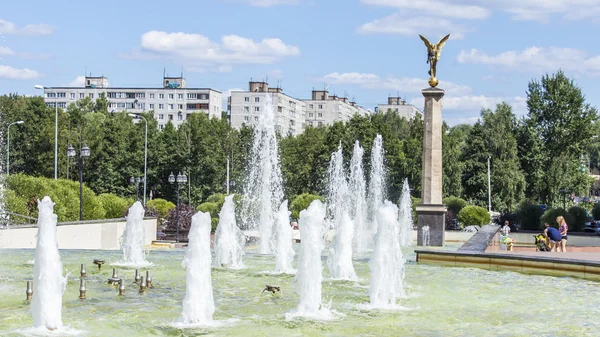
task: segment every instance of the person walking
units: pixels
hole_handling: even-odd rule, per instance
[[[558,216],[556,219],[557,224],[560,225],[558,229],[561,235],[561,243],[560,241],[561,247],[561,251],[566,253],[567,235],[568,229],[568,225],[565,220],[563,216]]]
[[[545,237],[549,239],[550,241],[551,248],[551,252],[555,251],[559,252],[561,248],[560,244],[561,244],[562,237],[558,229],[552,227],[547,223],[544,224],[545,228],[544,233]]]

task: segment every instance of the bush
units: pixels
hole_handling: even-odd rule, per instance
[[[450,209],[447,209],[445,216],[445,228],[446,230],[450,230],[455,229],[454,220],[455,216],[454,212]]]
[[[588,215],[587,212],[584,208],[577,206],[573,206],[568,209],[568,213],[572,216],[574,220],[572,224],[567,222],[569,226],[569,231],[583,231],[585,227],[585,221],[586,223],[588,219]]]
[[[559,216],[564,216],[565,220],[570,227],[575,223],[575,219],[572,214],[568,213],[562,208],[553,208],[547,210],[542,216],[540,220],[540,229],[544,228],[544,223],[547,223],[556,228],[558,228],[558,224],[556,222],[556,218]]]
[[[595,220],[600,220],[600,203],[595,203],[592,208],[592,212],[591,210],[592,215]]]
[[[212,219],[213,218],[217,218],[218,220],[220,208],[218,204],[216,203],[210,202],[206,202],[199,205],[196,210],[202,212],[206,212],[210,213]]]
[[[415,224],[418,223],[418,216],[416,210],[416,206],[421,203],[421,200],[422,199],[411,196],[412,212],[413,221]]]
[[[219,222],[219,218],[211,218],[211,233],[215,233],[216,230]]]
[[[22,214],[34,217],[38,217],[37,200],[41,200],[45,196],[49,196],[55,204],[54,211],[57,216],[59,222],[70,221],[74,221],[79,219],[79,183],[74,181],[59,179],[56,180],[48,178],[27,176],[23,174],[14,174],[7,177],[6,182],[7,189],[14,191],[16,197],[15,201],[21,202],[26,201],[27,214]],[[105,219],[106,213],[100,200],[91,189],[84,185],[83,188],[83,215],[85,220],[94,219]],[[22,206],[13,206],[23,210]]]
[[[221,205],[221,207],[224,203],[226,195],[221,193],[215,193],[217,194],[213,194],[208,197],[205,202],[215,203]]]
[[[164,199],[157,198],[149,201],[146,204],[146,209],[155,212],[159,218],[166,218],[168,215],[170,210],[176,207],[177,206],[173,203]]]
[[[464,199],[457,197],[456,197],[451,196],[444,199],[443,198],[443,202],[449,210],[452,210],[453,214],[459,214],[462,209],[468,205],[466,201]]]
[[[312,201],[317,200],[321,200],[319,201],[325,202],[325,200],[322,196],[307,193],[303,193],[295,197],[291,203],[290,206],[291,215],[293,219],[299,219],[299,213],[303,210],[307,209]]]
[[[13,190],[4,190],[4,203],[6,208],[9,212],[18,213],[16,214],[26,215],[30,213],[27,207],[27,200],[21,197],[17,196]]]
[[[517,210],[517,217],[521,225],[521,229],[526,230],[536,230],[540,229],[540,219],[543,214],[543,210],[536,204],[530,201],[523,201],[518,205]]]
[[[115,218],[120,218],[124,217],[127,212],[130,205],[126,199],[117,196],[112,194],[105,193],[99,195],[97,197],[102,204],[104,209],[106,213],[105,216],[110,219]]]
[[[466,206],[459,212],[458,217],[459,221],[466,227],[467,226],[477,225],[481,226],[489,224],[491,221],[490,215],[486,209],[482,207],[478,206]]]
[[[166,219],[167,223],[167,228],[170,230],[177,230],[177,210],[179,210],[179,226],[180,230],[189,230],[191,226],[191,218],[196,212],[194,209],[186,204],[180,204],[180,207],[171,208],[169,211]]]

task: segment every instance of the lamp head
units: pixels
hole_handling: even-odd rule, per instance
[[[24,121],[18,121],[16,122],[14,123],[16,124],[24,124]]]
[[[34,88],[37,89],[44,89],[44,86],[37,84],[39,85],[35,85]]]

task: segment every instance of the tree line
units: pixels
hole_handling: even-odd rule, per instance
[[[599,124],[597,110],[588,104],[580,88],[561,71],[530,82],[527,91],[527,113],[519,118],[508,103],[498,104],[494,110],[482,109],[479,121],[472,125],[443,126],[443,195],[462,198],[476,205],[487,206],[487,159],[491,164],[492,208],[498,211],[514,211],[520,202],[527,200],[558,206],[562,200],[561,189],[586,196],[593,182],[588,176],[588,166],[596,167],[600,156]],[[285,195],[289,200],[305,192],[325,196],[325,179],[330,156],[341,142],[346,161],[350,160],[355,139],[365,148],[365,172],[369,172],[371,146],[377,133],[383,135],[390,200],[398,201],[404,178],[408,178],[414,197],[420,197],[423,125],[421,115],[408,121],[389,111],[368,116],[355,116],[348,122],[319,127],[307,127],[304,133],[294,137],[280,134],[280,153]],[[213,194],[226,192],[226,162],[230,161],[231,192],[242,192],[253,135],[252,128],[233,129],[225,119],[210,119],[203,113],[193,114],[176,129],[170,122],[160,131],[152,113],[142,114],[148,120],[148,153],[147,186],[153,197],[176,201],[176,186],[168,182],[169,173],[186,173],[189,182],[181,187],[181,200],[195,208]],[[144,121],[131,119],[126,112],[109,112],[106,96],[93,100],[85,98],[59,111],[59,150],[58,177],[79,180],[78,162],[69,160],[66,151],[70,144],[78,151],[85,143],[92,152],[83,165],[84,183],[97,194],[109,193],[128,198],[136,197],[135,185],[130,183],[130,177],[143,177],[144,161]],[[23,119],[24,124],[12,126],[10,132],[10,172],[45,177],[54,177],[54,108],[46,106],[42,97],[28,97],[13,94],[0,97],[0,116],[4,137],[1,145],[2,161],[6,164],[7,124]]]

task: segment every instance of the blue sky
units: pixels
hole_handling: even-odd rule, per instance
[[[183,67],[188,87],[209,87],[223,91],[246,89],[249,79],[266,79],[274,87],[279,79],[285,93],[298,98],[309,98],[311,89],[328,86],[331,93],[356,99],[359,104],[370,109],[387,100],[388,95],[400,95],[420,108],[424,103],[420,90],[427,86],[426,50],[418,33],[436,41],[448,32],[452,34],[442,53],[438,68],[439,87],[446,90],[443,116],[450,124],[471,123],[478,119],[480,107],[492,107],[503,99],[513,105],[516,113],[524,115],[527,83],[532,79],[561,68],[581,86],[589,102],[597,106],[598,78],[600,71],[600,48],[592,34],[599,28],[600,0],[258,0],[166,1],[143,0],[97,2],[56,0],[51,2],[12,1],[3,5],[0,14],[0,93],[39,94],[33,87],[36,83],[48,86],[76,85],[87,68],[88,74],[108,76],[111,86],[157,87],[161,85],[163,68],[171,75],[178,75]]]

